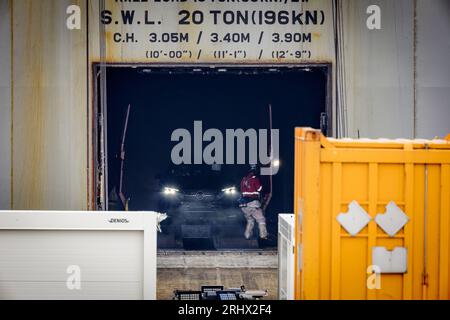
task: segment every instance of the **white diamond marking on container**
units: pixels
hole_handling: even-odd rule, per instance
[[[352,201],[348,207],[349,209],[347,213],[341,213],[337,216],[337,220],[346,231],[352,236],[356,235],[371,221],[371,217],[367,213],[356,201]]]
[[[410,218],[391,200],[386,207],[386,212],[383,214],[376,214],[375,221],[382,230],[392,237],[396,235],[398,231],[402,229],[406,225]]]

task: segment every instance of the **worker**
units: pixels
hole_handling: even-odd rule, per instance
[[[241,182],[241,197],[239,201],[239,205],[245,216],[247,223],[244,235],[246,239],[250,239],[253,232],[255,221],[257,222],[259,230],[259,235],[262,240],[267,238],[266,220],[261,206],[261,198],[262,186],[257,173],[257,165],[251,165],[248,172]]]

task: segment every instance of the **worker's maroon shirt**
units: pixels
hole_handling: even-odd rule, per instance
[[[261,183],[259,179],[256,175],[252,173],[244,177],[241,182],[241,192],[244,197],[249,198],[255,198],[255,199],[259,198],[262,187]]]

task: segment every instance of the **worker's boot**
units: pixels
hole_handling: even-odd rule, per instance
[[[266,223],[260,223],[258,224],[259,230],[259,235],[261,239],[267,239],[267,234]]]
[[[254,223],[255,222],[251,220],[247,220],[247,223],[246,228],[244,234],[244,235],[247,240],[250,239],[253,233]]]

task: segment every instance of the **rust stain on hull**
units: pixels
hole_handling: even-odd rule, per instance
[[[78,4],[82,9],[86,2],[81,0],[67,1],[44,0],[42,1],[14,1],[14,7],[11,0],[12,35],[12,63],[11,86],[12,98],[11,133],[12,137],[11,156],[11,182],[12,190],[11,205],[14,209],[47,210],[62,209],[82,210],[86,208],[85,166],[84,155],[87,149],[86,130],[82,120],[86,117],[87,105],[85,96],[87,91],[86,82],[86,44],[85,33],[69,31],[65,26],[65,17],[63,13],[69,4]]]
[[[31,3],[26,9],[27,16],[25,29],[27,35],[23,41],[17,43],[13,57],[19,57],[15,61],[15,69],[18,70],[27,66],[27,71],[25,74],[21,72],[14,75],[17,80],[15,84],[24,85],[20,91],[16,90],[16,94],[13,98],[17,106],[13,118],[14,127],[13,134],[16,144],[14,147],[15,187],[14,192],[15,196],[14,209],[33,209],[33,207],[41,207],[40,194],[42,191],[39,187],[40,176],[42,173],[42,122],[45,117],[42,101],[42,93],[40,87],[42,80],[42,51],[37,49],[40,44],[40,39],[31,35],[40,32],[40,24],[33,23],[33,16],[37,12],[42,13],[41,8],[35,4]]]

